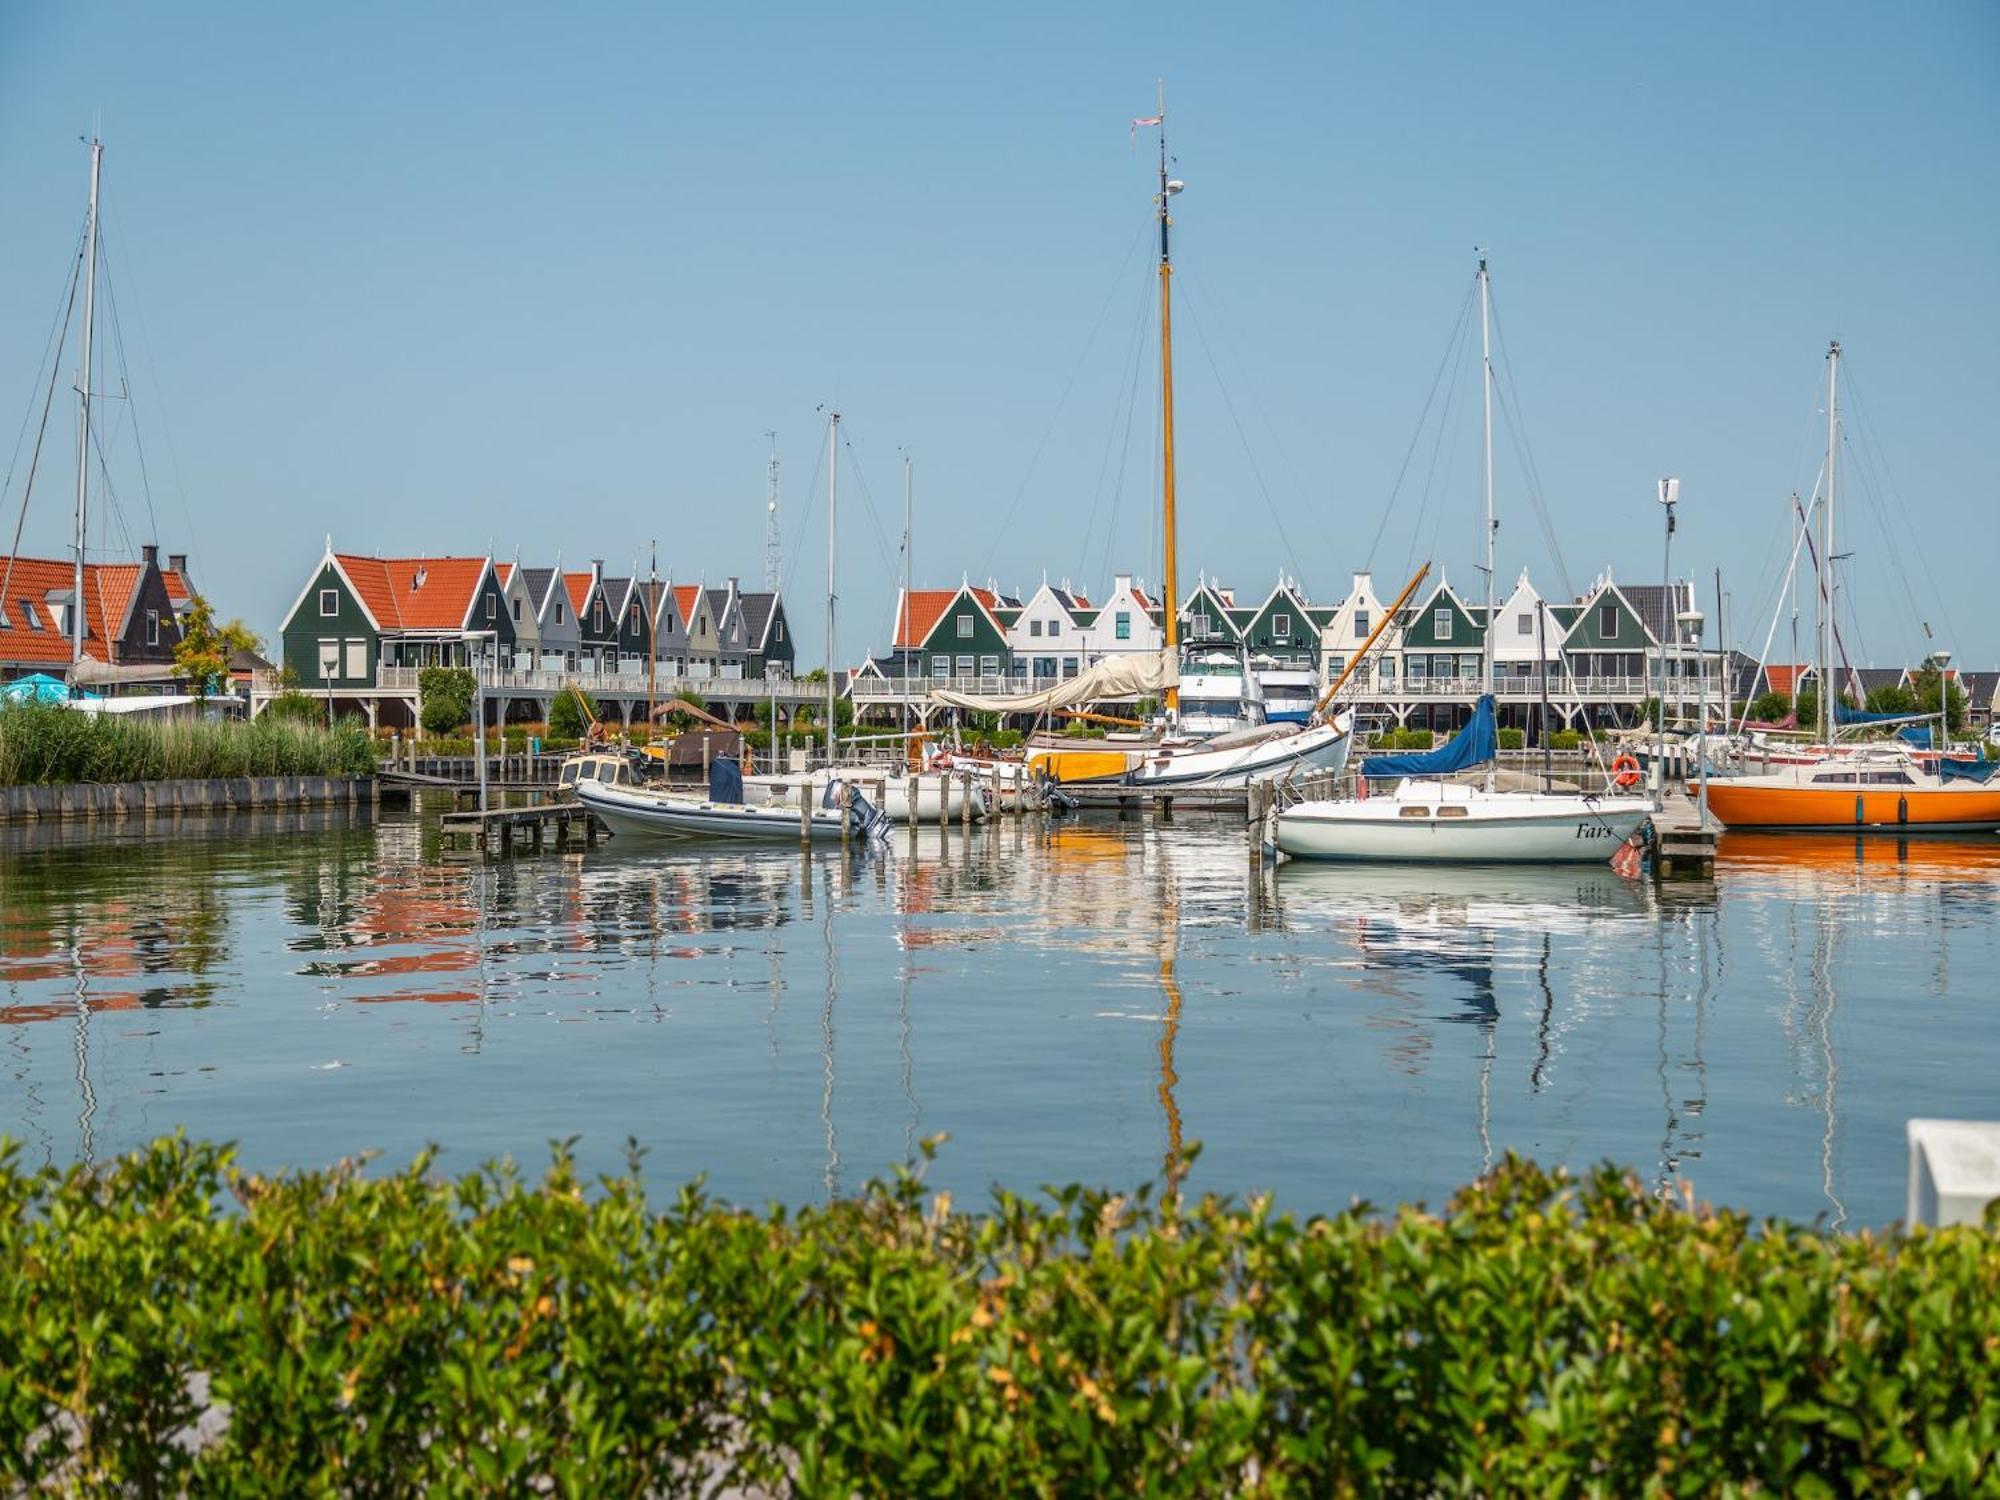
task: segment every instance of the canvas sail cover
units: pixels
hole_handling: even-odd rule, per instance
[[[1369,779],[1442,775],[1463,771],[1494,759],[1497,752],[1497,735],[1493,697],[1489,694],[1479,698],[1472,720],[1446,744],[1430,751],[1372,756],[1363,761],[1362,774]]]
[[[927,695],[933,704],[977,712],[1006,713],[1037,713],[1080,707],[1089,703],[1126,701],[1156,695],[1179,684],[1178,664],[1172,653],[1163,651],[1115,655],[1042,691],[1004,696],[983,696],[936,688]]]
[[[1908,722],[1927,716],[1908,712],[1869,712],[1849,707],[1845,702],[1837,701],[1834,706],[1835,724],[1844,726],[1902,722]]]
[[[1939,762],[1939,773],[1941,781],[1966,780],[1983,783],[1990,781],[2000,769],[2000,761],[1986,760],[1966,760],[1943,756]]]

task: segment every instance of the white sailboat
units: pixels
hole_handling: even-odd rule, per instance
[[[1277,812],[1275,842],[1280,853],[1307,860],[1400,860],[1454,863],[1559,863],[1604,861],[1635,836],[1651,815],[1653,805],[1645,798],[1496,790],[1491,769],[1497,748],[1493,701],[1493,547],[1492,372],[1489,325],[1490,286],[1483,255],[1477,271],[1481,305],[1485,521],[1486,633],[1482,652],[1483,688],[1472,722],[1443,749],[1423,755],[1379,757],[1363,763],[1363,776],[1403,776],[1390,796],[1305,800]],[[1483,761],[1488,768],[1485,784],[1476,786],[1439,779],[1439,774],[1469,769]]]

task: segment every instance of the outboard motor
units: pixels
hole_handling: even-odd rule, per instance
[[[732,755],[719,755],[712,760],[709,771],[708,796],[712,803],[727,805],[741,805],[744,801],[742,772],[738,760]]]
[[[858,786],[850,788],[846,782],[835,778],[830,779],[822,796],[822,807],[830,809],[846,807],[851,829],[865,841],[887,843],[893,824],[886,813],[874,807]]]

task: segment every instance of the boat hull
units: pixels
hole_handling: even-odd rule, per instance
[[[945,821],[958,822],[962,817],[968,790],[963,780],[953,776],[946,785],[935,772],[916,777],[914,789],[908,775],[884,776],[878,781],[861,768],[842,776],[872,796],[878,784],[881,792],[881,812],[893,823],[937,823],[942,815]],[[745,800],[755,806],[788,806],[796,817],[800,786],[805,786],[816,800],[823,795],[829,779],[823,772],[745,777]],[[984,787],[976,780],[969,790],[974,820],[985,818],[987,810]]]
[[[1199,789],[1243,787],[1296,772],[1328,771],[1337,776],[1344,770],[1353,739],[1349,730],[1332,725],[1309,726],[1296,733],[1237,747],[1191,749],[1146,760],[1132,771],[1130,781],[1139,787]]]
[[[1815,829],[1833,831],[1923,829],[1935,831],[1974,831],[2000,828],[2000,789],[1975,786],[1905,787],[1754,785],[1739,779],[1708,784],[1709,810],[1728,827]]]
[[[1406,810],[1423,805],[1390,798],[1300,803],[1277,816],[1276,843],[1282,853],[1301,860],[1525,864],[1604,863],[1648,821],[1651,806],[1637,800],[1537,796],[1537,807],[1511,811],[1495,805],[1466,807],[1464,816],[1413,815]]]
[[[591,780],[578,783],[576,797],[617,836],[625,837],[774,842],[798,842],[802,833],[797,808],[753,807],[741,804],[719,804],[695,797],[608,787]],[[848,820],[844,810],[813,808],[805,828],[812,841],[839,841]]]

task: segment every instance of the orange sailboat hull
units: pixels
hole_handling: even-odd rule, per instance
[[[1933,829],[2000,828],[2000,789],[1974,786],[1914,787],[1821,786],[1756,784],[1746,778],[1740,785],[1727,778],[1709,782],[1709,808],[1726,826],[1752,828],[1806,828],[1831,829],[1919,827]]]

